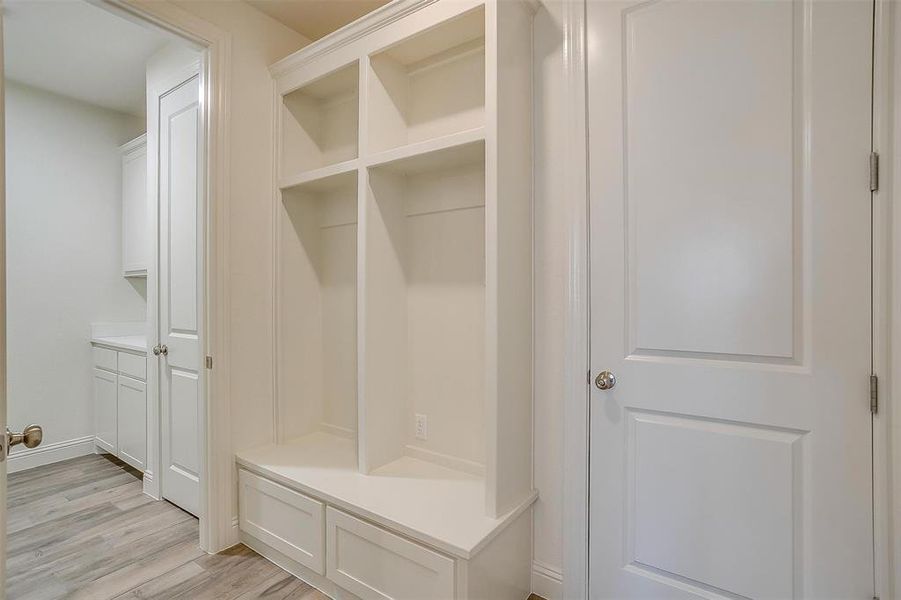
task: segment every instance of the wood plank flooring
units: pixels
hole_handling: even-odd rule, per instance
[[[139,474],[119,461],[105,456],[90,455],[9,475],[8,488],[8,518],[7,597],[11,600],[52,600],[62,598],[93,600],[132,599],[248,600],[258,598],[269,600],[324,600],[328,597],[273,565],[243,545],[217,555],[208,555],[198,548],[198,519],[166,502],[157,502],[143,495]]]

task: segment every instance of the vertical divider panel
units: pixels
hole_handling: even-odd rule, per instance
[[[499,516],[521,502],[532,489],[531,449],[532,427],[532,181],[521,174],[532,172],[532,142],[531,69],[521,57],[532,52],[532,15],[530,6],[523,2],[487,2],[486,7],[486,198],[487,269],[486,318],[488,362],[486,404],[488,429],[487,512],[489,516]]]
[[[365,158],[369,156],[368,123],[371,100],[369,90],[370,64],[369,57],[365,55],[359,59],[358,113],[358,155],[361,159],[357,179],[358,183],[357,194],[358,226],[357,251],[358,255],[357,268],[357,409],[358,422],[356,440],[358,470],[362,473],[369,473],[368,432],[366,422],[368,396],[366,391],[367,375],[367,299],[368,263],[367,259],[368,219],[367,201],[369,181]]]
[[[498,218],[498,194],[497,164],[498,146],[497,113],[498,104],[497,87],[497,2],[486,2],[485,9],[485,76],[485,162],[486,289],[485,324],[486,335],[485,364],[486,480],[486,514],[491,517],[498,516],[498,478],[501,467],[498,463],[498,447],[502,442],[498,439],[499,411],[498,397],[499,391],[498,368],[498,240],[497,236]]]

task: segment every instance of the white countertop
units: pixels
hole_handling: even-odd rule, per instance
[[[132,352],[147,353],[147,344],[145,335],[129,335],[127,336],[94,336],[90,339],[92,344],[108,347],[118,350],[122,350]]]

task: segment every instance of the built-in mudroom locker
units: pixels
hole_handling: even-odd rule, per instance
[[[277,111],[275,204],[276,404],[274,444],[237,453],[241,540],[289,571],[335,597],[524,600],[530,591],[532,487],[532,332],[531,61],[533,4],[519,1],[398,0],[271,66]]]

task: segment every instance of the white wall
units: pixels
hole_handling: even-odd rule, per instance
[[[273,309],[272,286],[273,244],[273,91],[268,66],[309,43],[304,37],[244,3],[215,0],[175,0],[175,4],[231,34],[231,61],[229,110],[230,182],[228,213],[229,229],[229,289],[230,319],[228,335],[230,350],[230,392],[233,447],[237,450],[273,441]],[[231,501],[237,516],[236,497]]]
[[[143,279],[126,280],[121,274],[121,161],[118,146],[144,132],[144,120],[9,82],[6,86],[7,259],[8,278],[8,422],[14,430],[34,422],[44,427],[44,447],[93,435],[93,395],[90,323],[106,321],[143,321],[145,317],[145,290]]]
[[[560,584],[563,559],[562,528],[563,496],[563,436],[564,351],[566,268],[565,220],[555,204],[558,193],[564,186],[561,180],[559,157],[564,155],[562,129],[556,125],[561,122],[563,63],[562,1],[543,0],[543,5],[534,18],[534,161],[534,269],[535,309],[534,428],[534,484],[540,495],[534,514],[533,591],[551,600],[563,597]]]

